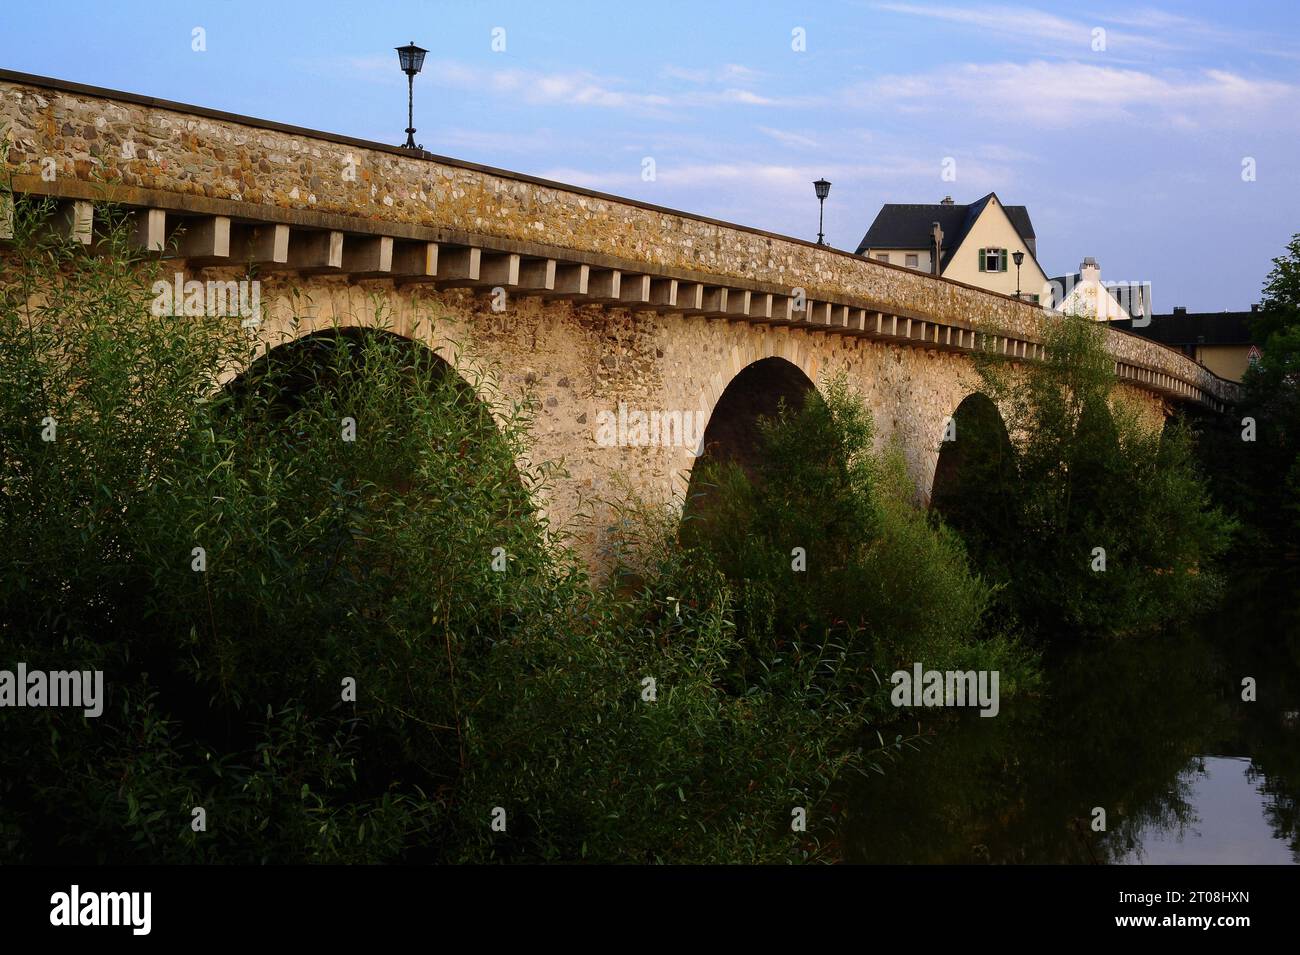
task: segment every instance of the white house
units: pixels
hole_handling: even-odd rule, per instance
[[[1095,258],[1089,256],[1084,259],[1076,273],[1055,277],[1050,280],[1050,300],[1046,294],[1042,298],[1063,314],[1083,315],[1098,321],[1126,321],[1132,318],[1149,318],[1151,313],[1150,283],[1106,283],[1101,280],[1101,268]]]
[[[956,205],[950,196],[937,204],[884,204],[860,244],[856,253],[871,259],[918,270],[1009,295],[1020,294],[1028,300],[1037,301],[1047,285],[1047,277],[1037,262],[1035,234],[1025,206],[1004,206],[994,192],[969,205]],[[1022,253],[1019,267],[1015,261],[1015,253]]]

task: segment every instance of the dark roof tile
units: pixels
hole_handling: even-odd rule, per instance
[[[1133,327],[1130,320],[1110,322],[1116,327],[1167,345],[1232,345],[1257,343],[1251,332],[1251,320],[1259,317],[1257,312],[1238,312],[1157,314],[1152,316],[1150,325]]]
[[[947,267],[952,255],[960,245],[994,194],[990,193],[976,202],[968,205],[949,204],[884,204],[857,248],[857,254],[863,254],[868,248],[899,249],[929,249],[932,223],[938,222],[944,234],[944,254],[940,269]],[[1028,253],[1036,258],[1036,239],[1026,207],[1003,205],[1003,209],[1026,245]]]

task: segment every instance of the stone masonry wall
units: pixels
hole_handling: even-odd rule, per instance
[[[600,412],[616,413],[621,401],[633,410],[691,412],[701,435],[723,391],[739,371],[761,358],[780,357],[795,365],[817,386],[841,371],[861,391],[877,422],[877,444],[898,439],[921,494],[928,495],[945,420],[976,386],[973,368],[963,355],[933,350],[893,348],[881,342],[786,327],[752,327],[745,324],[512,297],[505,313],[492,313],[488,296],[467,291],[393,290],[386,281],[314,277],[304,280],[274,273],[263,280],[264,338],[268,346],[333,326],[385,324],[391,331],[422,341],[456,365],[468,380],[486,373],[500,390],[480,390],[484,400],[517,400],[532,395],[538,406],[530,440],[534,460],[563,461],[568,475],[538,505],[598,565],[612,513],[611,503],[631,499],[672,506],[684,499],[695,458],[689,446],[602,446],[597,437]],[[204,277],[222,278],[222,271],[209,271]]]
[[[384,147],[105,93],[34,84],[0,72],[0,126],[10,145],[6,173],[38,177],[48,156],[61,180],[119,182],[128,186],[282,208],[317,210],[361,218],[439,227],[605,255],[650,265],[807,289],[810,298],[843,296],[880,310],[1037,338],[1044,312],[1009,298],[789,239],[498,171]],[[964,354],[808,330],[511,296],[507,313],[493,314],[485,297],[466,290],[435,291],[432,286],[396,288],[390,280],[270,274],[262,279],[267,342],[329,326],[372,323],[377,294],[397,331],[424,341],[463,367],[496,373],[505,399],[534,395],[539,405],[531,452],[540,460],[563,460],[570,474],[538,504],[597,564],[611,510],[601,502],[633,496],[668,504],[684,496],[694,458],[688,447],[606,447],[597,442],[597,416],[625,402],[634,410],[693,412],[703,427],[730,380],[752,362],[774,356],[787,359],[816,384],[842,371],[864,395],[877,421],[878,440],[899,439],[921,496],[929,496],[944,421],[975,387],[974,369]],[[1185,357],[1141,338],[1112,332],[1109,343],[1116,358],[1190,378],[1199,372]],[[1148,391],[1125,387],[1154,416],[1164,415],[1165,403]],[[303,293],[290,308],[291,288]]]
[[[492,169],[373,144],[99,90],[35,84],[0,71],[0,126],[8,126],[9,170],[22,175],[38,175],[43,158],[53,157],[59,176],[288,208],[310,209],[366,218],[462,229],[483,235],[541,242],[570,249],[612,255],[665,268],[689,269],[806,289],[812,298],[837,294],[858,298],[864,305],[947,323],[963,323],[1034,340],[1045,317],[1037,307],[1003,296],[807,243]],[[1218,392],[1217,380],[1180,354],[1137,336],[1111,331],[1111,349],[1116,358],[1186,378],[1202,377],[1208,390]]]

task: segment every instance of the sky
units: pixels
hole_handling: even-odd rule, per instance
[[[853,252],[883,203],[971,202],[994,190],[1005,204],[1027,206],[1037,234],[1038,258],[1049,276],[1075,270],[1084,255],[1098,258],[1105,280],[1151,281],[1156,312],[1242,310],[1257,300],[1273,259],[1300,228],[1300,5],[1291,0],[1138,4],[1105,0],[1099,3],[745,2],[606,0],[602,2],[332,2],[328,0],[72,1],[10,4],[0,25],[0,66],[392,144],[405,140],[406,83],[393,48],[412,40],[431,51],[415,84],[416,139],[431,152],[587,187],[770,231],[815,240],[818,210],[812,182],[822,176],[833,183],[825,208],[827,242]]]

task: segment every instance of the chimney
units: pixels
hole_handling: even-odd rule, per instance
[[[1187,314],[1187,310],[1185,306],[1175,306],[1173,309],[1173,314],[1177,316],[1177,315],[1181,315],[1185,316]]]
[[[1100,282],[1100,267],[1095,258],[1090,256],[1084,258],[1079,267],[1081,283]]]
[[[954,201],[950,195],[948,195],[941,201],[940,205],[950,206],[954,206]]]
[[[931,237],[931,274],[935,276],[940,276],[940,265],[943,249],[943,241],[944,235],[939,222],[936,221],[932,223]]]

